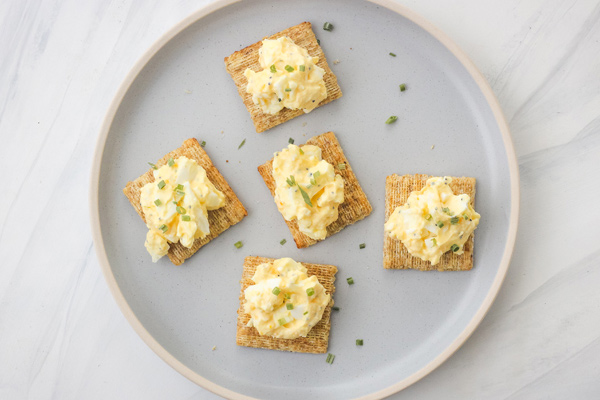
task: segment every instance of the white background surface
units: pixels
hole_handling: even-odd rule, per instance
[[[217,399],[167,366],[140,340],[119,311],[102,276],[93,248],[88,217],[88,188],[91,158],[103,116],[119,84],[141,54],[163,33],[207,1],[5,0],[0,3],[0,169],[3,173],[0,200],[0,399],[164,399]],[[510,124],[521,171],[521,218],[515,253],[504,286],[486,318],[465,345],[435,372],[392,398],[589,399],[600,397],[600,206],[600,1],[452,1],[400,1],[442,29],[468,54],[490,82]]]

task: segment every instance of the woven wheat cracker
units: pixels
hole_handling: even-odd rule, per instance
[[[245,209],[227,182],[214,165],[207,154],[195,138],[184,141],[181,147],[167,154],[155,164],[158,169],[169,161],[170,157],[174,159],[183,156],[194,160],[206,170],[207,176],[214,186],[224,194],[226,199],[224,207],[208,212],[210,234],[203,238],[194,241],[190,249],[178,243],[171,243],[169,251],[167,255],[173,264],[180,265],[202,247],[231,226],[241,221],[247,214]],[[151,169],[133,181],[128,182],[123,192],[145,223],[145,217],[140,202],[141,188],[146,184],[154,181],[153,170]]]
[[[417,269],[425,271],[433,270],[446,271],[471,270],[473,266],[474,233],[470,235],[463,248],[464,252],[460,255],[447,251],[441,258],[438,264],[434,265],[410,254],[401,241],[391,238],[384,232],[383,266],[387,269]],[[386,177],[386,193],[385,222],[397,206],[405,204],[411,192],[421,190],[431,176],[420,174],[399,176],[395,174]],[[453,177],[450,187],[455,194],[468,194],[471,199],[470,204],[474,207],[475,191],[475,178],[463,177]]]
[[[344,202],[338,206],[338,219],[327,227],[327,237],[328,237],[340,231],[347,226],[352,224],[366,217],[372,212],[372,208],[367,198],[349,164],[338,141],[333,132],[328,132],[310,139],[305,144],[318,146],[322,151],[322,158],[326,161],[334,166],[335,172],[343,178],[344,184]],[[296,244],[298,248],[304,248],[319,242],[311,238],[300,231],[296,220],[291,221],[285,221],[289,228]],[[272,172],[272,166],[273,158],[270,161],[258,167],[258,169],[272,195],[275,196],[275,182]],[[344,164],[346,168],[340,170],[338,165]]]
[[[238,92],[249,112],[252,120],[258,133],[262,132],[298,116],[305,114],[302,109],[292,110],[285,108],[274,115],[263,113],[259,105],[255,105],[252,100],[252,95],[246,92],[247,80],[243,72],[248,68],[258,72],[262,70],[258,60],[259,56],[258,52],[262,45],[262,40],[238,51],[224,59],[227,72],[231,75],[237,87]],[[276,39],[283,36],[287,36],[299,46],[305,48],[310,56],[319,58],[317,65],[325,70],[324,80],[327,91],[327,97],[320,103],[319,107],[341,97],[342,93],[336,77],[329,67],[325,56],[316,38],[309,22],[304,22],[263,39]]]
[[[267,336],[261,336],[255,328],[246,326],[251,317],[243,311],[245,301],[244,290],[254,283],[251,279],[255,272],[257,266],[264,263],[273,263],[275,259],[251,256],[245,258],[241,283],[240,306],[238,310],[236,344],[241,346],[306,353],[323,353],[327,352],[330,328],[330,322],[331,308],[334,303],[333,299],[335,276],[337,270],[336,266],[305,263],[301,263],[306,267],[308,276],[316,275],[326,292],[333,297],[325,309],[322,318],[309,332],[306,337],[301,337],[294,339],[284,339]]]

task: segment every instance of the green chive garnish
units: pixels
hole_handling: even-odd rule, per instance
[[[276,73],[277,71],[275,66],[273,65],[271,65],[270,68],[271,73]]]
[[[284,293],[284,297],[287,299],[290,299],[291,297],[292,296],[288,293]]]
[[[465,214],[464,213],[463,217],[466,221],[467,220],[470,218]]]
[[[279,295],[280,291],[280,288],[276,287],[275,286],[272,290],[272,293],[275,295]]]
[[[397,116],[390,116],[386,121],[385,123],[387,124],[391,124],[395,122],[398,118]]]
[[[454,214],[448,207],[444,207],[443,209],[442,207],[442,211],[448,215],[452,216]]]
[[[293,303],[287,303],[286,305],[286,309],[289,310],[293,310],[294,308],[294,307]]]
[[[334,307],[333,305],[332,310],[337,311],[341,310],[340,309],[339,307],[335,306]]]
[[[331,23],[327,22],[325,22],[323,26],[323,29],[327,31],[332,31],[333,27],[333,25]]]
[[[458,223],[459,221],[459,217],[455,217],[457,216],[453,217],[450,220],[451,224],[454,225]]]
[[[184,208],[180,206],[177,206],[176,209],[177,213],[182,214],[186,214],[187,210]]]
[[[164,188],[166,184],[164,180],[162,180],[157,184],[159,185],[157,185],[159,189],[163,189]]]
[[[298,185],[298,187],[305,202],[308,206],[313,207],[312,203],[311,202],[310,198],[306,192]]]
[[[287,322],[285,318],[280,318],[278,321],[279,325],[282,326],[286,324]]]
[[[433,246],[437,246],[437,240],[434,238],[432,238],[432,240]]]
[[[164,234],[168,229],[168,226],[164,224],[163,224],[158,228],[163,231]]]
[[[356,339],[356,345],[358,346],[362,346],[363,344],[363,339]]]
[[[192,218],[188,215],[183,215],[181,219],[184,221],[190,221],[191,219]]]
[[[321,174],[320,171],[316,171],[313,175],[316,180],[320,175]]]
[[[285,92],[291,92],[292,89],[291,88],[287,88],[286,87]]]
[[[294,70],[294,68],[289,65],[287,65],[284,67],[286,71],[291,72],[295,71]]]
[[[308,313],[308,311],[307,311],[303,313],[303,315],[307,315]]]
[[[427,214],[424,218],[428,221],[431,221],[432,219],[432,218],[431,214]]]
[[[353,285],[354,283],[354,281],[352,277],[348,277],[350,278],[347,278],[347,282],[349,285]]]
[[[312,185],[308,186],[307,185],[307,189],[308,189],[313,186],[316,186],[317,184],[315,179],[314,177],[310,179],[310,184]]]
[[[294,142],[295,142],[293,138],[289,138],[288,143],[290,144],[294,144]]]
[[[441,221],[439,221],[436,225],[440,228],[442,228],[444,225],[445,224]]]
[[[457,252],[460,248],[457,244],[453,244],[451,247],[451,249],[453,252]]]
[[[314,288],[309,288],[305,290],[307,291],[306,292],[308,296],[311,296],[315,294]]]
[[[168,162],[168,166],[171,167],[175,164],[175,162],[173,158],[169,158]]]
[[[286,183],[287,182],[289,186],[294,186],[296,183],[295,179],[293,175],[290,176],[290,177],[286,179]]]
[[[237,241],[239,242],[234,243],[234,246],[239,249],[239,247],[240,249],[243,245],[242,241]]]
[[[156,170],[157,168],[155,164],[148,162],[148,163],[152,168]]]
[[[400,84],[399,87],[401,92],[405,91],[406,89],[406,85],[404,84]]]
[[[304,150],[303,152],[302,148],[299,147],[299,153],[302,155],[304,155]]]
[[[201,147],[205,147],[206,143],[206,141],[202,140],[204,141],[201,141],[200,145]]]
[[[397,55],[391,52],[388,54],[393,57],[397,57],[395,56]]]
[[[185,190],[184,189],[184,186],[182,184],[178,184],[175,189],[181,191]]]
[[[318,45],[320,45],[320,41],[318,38],[317,41]]]
[[[366,245],[365,243],[361,243],[359,246],[360,249],[363,249],[367,246]]]
[[[346,168],[346,164],[345,163],[342,163],[338,164],[338,169],[343,170],[347,169]]]
[[[326,362],[330,364],[332,364],[334,361],[335,357],[336,356],[330,353],[329,352],[326,358]]]
[[[246,140],[245,138],[240,144],[238,147],[238,149],[239,149],[245,144]]]
[[[286,239],[283,239],[280,241],[280,245],[284,245],[287,241]]]
[[[305,70],[305,65],[300,65],[299,67],[299,71],[304,72]]]
[[[185,194],[185,192],[181,190],[177,190],[176,193],[181,196],[184,196]]]
[[[154,202],[156,206],[158,206],[162,205],[162,201],[160,199],[156,199]]]

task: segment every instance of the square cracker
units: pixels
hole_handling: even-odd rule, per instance
[[[470,235],[464,246],[464,251],[462,255],[458,255],[450,251],[445,253],[441,258],[438,264],[434,265],[410,254],[402,242],[391,238],[384,233],[383,267],[387,269],[417,269],[425,271],[433,270],[446,271],[470,270],[473,266],[474,233]],[[405,204],[411,192],[421,190],[432,176],[421,174],[399,176],[395,174],[386,177],[386,191],[385,222],[397,206]],[[450,186],[453,192],[469,195],[471,199],[470,204],[474,205],[476,178],[464,177],[453,177]]]
[[[341,176],[344,182],[344,202],[338,206],[338,219],[327,227],[327,237],[328,237],[340,231],[347,226],[352,224],[366,217],[372,212],[372,208],[367,198],[349,164],[338,141],[333,132],[328,132],[310,139],[305,144],[319,146],[322,151],[322,158],[334,166],[335,173]],[[291,221],[285,221],[289,228],[296,244],[298,248],[304,248],[319,242],[311,238],[300,231],[296,220]],[[274,198],[275,192],[276,184],[273,176],[272,166],[273,158],[269,161],[257,168]],[[342,163],[346,165],[345,170],[340,170],[337,166]]]
[[[166,164],[170,157],[175,159],[181,156],[185,156],[196,161],[202,167],[206,170],[207,176],[217,189],[223,192],[226,198],[224,207],[208,212],[208,218],[210,230],[210,234],[203,238],[196,239],[189,249],[180,243],[171,243],[170,248],[167,255],[173,264],[180,265],[202,247],[231,226],[241,221],[248,213],[227,182],[214,165],[205,151],[200,145],[196,139],[189,139],[184,141],[181,147],[169,153],[154,164],[159,168]],[[128,182],[123,192],[145,223],[145,217],[140,202],[141,188],[146,184],[154,181],[153,168],[133,181]]]
[[[227,72],[231,75],[237,87],[238,92],[249,112],[257,133],[262,132],[296,117],[305,114],[302,109],[294,110],[284,108],[275,115],[263,113],[259,105],[255,105],[252,100],[252,95],[246,92],[247,80],[243,72],[248,68],[258,72],[262,70],[258,61],[259,55],[258,51],[262,46],[262,40],[238,51],[224,59]],[[325,70],[324,80],[327,91],[327,98],[320,103],[319,107],[341,97],[342,93],[336,77],[329,67],[325,56],[316,38],[309,22],[305,22],[289,28],[263,39],[276,39],[283,36],[287,36],[299,46],[307,49],[310,56],[319,58],[317,65]]]
[[[255,328],[246,326],[251,317],[244,312],[245,297],[244,292],[247,287],[253,284],[252,278],[258,265],[275,261],[275,259],[251,256],[245,258],[241,283],[240,306],[238,310],[236,344],[241,346],[307,353],[323,353],[327,352],[330,327],[330,321],[331,309],[334,303],[333,299],[335,275],[337,271],[336,266],[305,263],[301,262],[307,269],[308,276],[316,275],[318,279],[332,299],[325,309],[322,318],[309,332],[306,337],[301,337],[294,339],[284,339],[267,336],[261,336]]]

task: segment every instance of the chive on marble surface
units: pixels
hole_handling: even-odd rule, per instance
[[[88,214],[89,168],[99,127],[120,82],[144,51],[171,27],[207,2],[186,1],[170,4],[125,1],[110,3],[94,0],[83,5],[75,2],[10,1],[0,12],[0,49],[9,56],[0,66],[1,98],[0,160],[12,172],[5,177],[0,213],[0,342],[0,398],[16,399],[27,398],[218,398],[175,372],[142,342],[117,307],[102,276],[92,245]],[[596,186],[582,194],[579,187],[600,171],[600,93],[598,79],[600,42],[599,2],[479,2],[462,0],[447,7],[433,1],[400,1],[439,27],[465,51],[491,83],[510,125],[521,172],[521,217],[515,252],[504,285],[487,316],[465,345],[433,373],[391,398],[594,398],[600,395],[597,360],[600,356],[600,322],[597,317],[600,251]],[[233,155],[244,135],[225,129],[205,133],[191,120],[179,119],[161,137],[164,143],[148,143],[147,152],[159,157],[167,144],[175,142],[195,128],[193,136],[206,140],[209,153],[231,140],[228,176],[241,165]],[[381,240],[381,229],[370,228],[348,248],[366,265],[363,278],[352,272],[355,290],[382,266],[370,262],[368,250]],[[330,13],[314,21],[328,58],[341,60],[335,67],[350,68],[346,54],[323,42],[344,29]],[[198,343],[205,351],[195,355],[218,364],[230,342],[215,343],[198,334]],[[367,352],[373,343],[363,332],[354,331],[344,349]],[[243,251],[265,252],[266,248],[232,232],[224,239],[235,254],[234,242],[244,240]],[[204,103],[197,95],[203,88],[188,87],[183,80],[174,90],[201,109]],[[385,128],[400,129],[406,110],[383,112],[381,121]],[[303,117],[308,126],[297,125],[296,143],[326,130]],[[557,215],[570,203],[589,214],[584,218],[560,218],[561,235],[557,235]],[[283,226],[267,256],[288,253],[293,243],[278,244],[287,234]],[[241,200],[255,209],[274,206],[258,192]],[[338,351],[332,366],[320,359],[324,372],[348,367]],[[259,150],[262,138],[248,134],[242,151]],[[386,63],[401,62],[401,53],[394,47],[383,54]],[[407,82],[405,96],[417,89],[402,75],[389,88],[398,93],[398,83]],[[215,326],[228,327],[234,317],[223,313],[215,318]],[[267,138],[284,146],[291,134],[280,132]],[[426,144],[427,151],[443,153],[442,141]],[[328,20],[336,27],[332,32],[321,31],[317,22]],[[147,279],[160,279],[164,270],[150,267]],[[197,317],[194,304],[182,314],[191,320]],[[390,114],[400,119],[389,127],[383,123]],[[222,267],[196,262],[189,269]],[[348,276],[338,275],[338,286],[343,287]],[[356,349],[355,338],[364,338],[364,345]],[[175,285],[172,297],[185,296]],[[353,29],[362,29],[359,17]],[[378,191],[375,178],[371,191]]]

